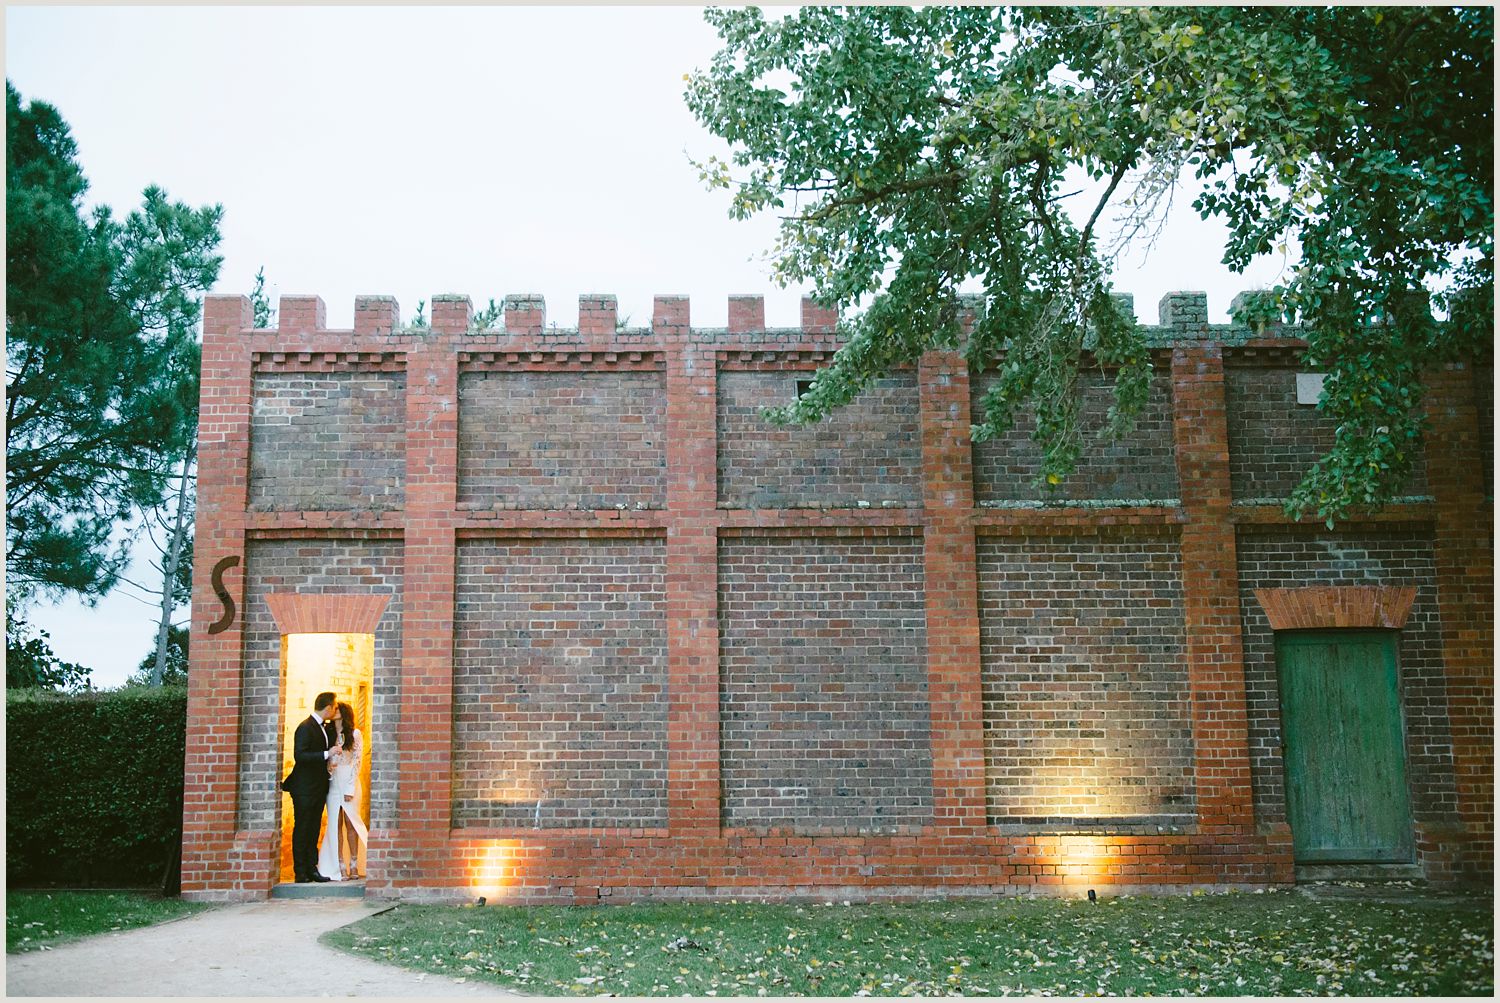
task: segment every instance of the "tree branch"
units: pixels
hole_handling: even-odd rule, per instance
[[[951,185],[967,178],[970,171],[958,169],[922,178],[895,182],[882,188],[847,197],[829,200],[817,209],[798,218],[805,222],[820,222],[841,208],[872,203],[894,194],[901,194]]]
[[[1101,197],[1082,232],[1079,244],[1080,251],[1086,249],[1089,243],[1093,229],[1100,215],[1128,170],[1129,160],[1122,159],[1116,169],[1106,190]]]

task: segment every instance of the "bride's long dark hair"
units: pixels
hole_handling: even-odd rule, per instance
[[[356,721],[353,710],[349,704],[341,701],[338,705],[342,724],[343,748],[348,749],[352,748],[354,740],[354,732],[356,725]]]

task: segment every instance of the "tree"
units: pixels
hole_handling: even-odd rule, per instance
[[[1190,172],[1203,187],[1192,205],[1230,229],[1223,261],[1236,270],[1283,245],[1301,258],[1288,278],[1249,306],[1243,321],[1303,324],[1308,366],[1328,371],[1321,408],[1338,422],[1335,444],[1298,487],[1288,509],[1334,519],[1387,503],[1409,474],[1421,429],[1421,367],[1486,345],[1493,322],[1493,11],[1484,8],[802,8],[773,23],[754,8],[708,12],[724,44],[708,68],[688,77],[688,107],[733,152],[700,165],[706,183],[733,191],[732,217],[781,212],[773,267],[781,283],[808,282],[823,305],[859,311],[847,324],[847,342],[798,400],[770,414],[783,423],[818,420],[894,367],[934,347],[961,348],[972,371],[998,363],[999,375],[972,432],[978,441],[1007,429],[1021,406],[1034,407],[1043,457],[1040,479],[1054,484],[1074,468],[1079,453],[1077,376],[1086,340],[1100,366],[1117,372],[1109,435],[1126,432],[1146,399],[1151,364],[1142,333],[1108,296],[1111,259],[1128,242],[1151,239],[1178,181]],[[960,335],[959,287],[980,289],[972,334]],[[1446,321],[1435,322],[1422,295],[1430,290]]]
[[[171,625],[164,648],[155,648],[142,659],[136,670],[128,679],[125,685],[139,687],[186,685],[188,680],[190,632],[186,625]],[[158,669],[158,657],[161,650],[165,650],[165,658]]]
[[[111,589],[127,560],[130,541],[113,532],[136,512],[154,507],[168,493],[192,442],[198,400],[198,294],[212,286],[222,260],[216,253],[222,207],[189,208],[154,186],[145,189],[143,205],[120,223],[106,206],[85,214],[82,200],[87,187],[68,126],[54,107],[36,100],[26,105],[7,81],[7,568],[10,590],[18,596],[72,592],[94,599]]]
[[[6,688],[11,689],[41,689],[79,691],[89,689],[91,669],[79,664],[63,661],[50,649],[50,632],[34,628],[21,619],[18,598],[6,596]]]
[[[196,436],[188,444],[186,454],[182,457],[178,488],[169,518],[161,508],[148,513],[147,532],[164,560],[155,567],[162,576],[158,605],[157,635],[150,679],[151,685],[161,686],[169,659],[173,632],[179,630],[172,622],[175,610],[190,603],[193,541],[193,515],[195,508],[195,465],[196,440]],[[167,535],[165,543],[157,543],[150,523],[154,520]],[[185,652],[185,635],[182,644]]]
[[[252,326],[257,329],[269,328],[275,323],[277,310],[272,306],[268,295],[265,290],[266,285],[263,265],[256,274],[254,284],[249,296],[252,308]]]

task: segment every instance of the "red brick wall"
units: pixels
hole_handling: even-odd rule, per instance
[[[661,508],[665,501],[665,384],[661,371],[601,371],[464,371],[459,378],[459,504],[461,508]]]
[[[643,539],[594,538],[470,539],[459,541],[455,608],[452,814],[454,827],[646,827],[666,824],[667,754],[664,541],[658,537]]]
[[[1448,701],[1448,721],[1453,740],[1454,769],[1463,841],[1455,848],[1450,840],[1428,852],[1451,854],[1458,874],[1483,880],[1493,875],[1494,827],[1494,548],[1492,487],[1481,480],[1483,468],[1479,455],[1481,421],[1475,399],[1473,374],[1466,363],[1449,363],[1426,374],[1428,438],[1435,457],[1429,472],[1433,498],[1433,538],[1443,661]]]
[[[277,330],[251,332],[248,300],[214,296],[206,303],[198,531],[188,746],[182,883],[189,898],[261,899],[275,878],[274,790],[258,787],[273,733],[267,590],[386,590],[394,596],[377,632],[375,769],[369,895],[562,901],[790,894],[854,897],[1276,883],[1293,878],[1287,825],[1256,814],[1251,761],[1258,741],[1247,671],[1240,541],[1260,568],[1255,532],[1293,534],[1277,505],[1233,504],[1225,366],[1267,356],[1291,366],[1300,343],[1285,334],[1247,342],[1247,331],[1209,327],[1202,294],[1169,294],[1151,330],[1164,382],[1137,442],[1077,479],[1080,504],[1023,498],[976,506],[988,456],[966,442],[974,393],[959,356],[933,351],[874,402],[914,399],[886,425],[844,429],[861,404],[821,428],[799,429],[787,463],[722,418],[759,407],[737,395],[823,363],[840,343],[833,315],[805,303],[801,328],[768,331],[758,298],[735,298],[728,331],[693,330],[685,298],[658,297],[649,327],[619,331],[613,298],[590,295],[580,308],[582,331],[549,329],[540,297],[508,297],[504,329],[474,331],[465,297],[435,296],[430,330],[401,330],[393,299],[361,297],[353,331],[329,331],[316,297],[284,297]],[[1480,474],[1481,399],[1471,370],[1456,365],[1432,374],[1429,502],[1400,502],[1358,533],[1429,532],[1457,822],[1419,833],[1429,872],[1487,872],[1493,861],[1493,635],[1491,525]],[[980,640],[1001,637],[1024,609],[1005,588],[1025,571],[1055,570],[1032,591],[1062,598],[1061,575],[1094,576],[1076,613],[1054,606],[1040,619],[1054,637],[1023,643],[1072,651],[1081,720],[1116,677],[1154,686],[1178,644],[1180,693],[1163,695],[1154,748],[1131,748],[1137,733],[1109,729],[1089,761],[1127,769],[1057,823],[988,824],[985,685],[999,678]],[[255,382],[271,376],[322,379],[336,371],[351,383],[400,377],[401,508],[382,508],[374,493],[351,491],[383,461],[342,474],[345,506],[260,510],[251,499]],[[541,827],[512,813],[465,819],[466,807],[522,760],[489,748],[497,740],[527,755],[561,733],[574,752],[629,743],[631,781],[611,786],[582,759],[558,776],[580,798]],[[574,639],[553,606],[618,603],[622,584],[646,609],[587,633],[614,646],[602,670],[569,682],[560,673]],[[1180,826],[1089,825],[1080,811],[1166,804],[1165,769],[1192,793],[1191,820]],[[544,665],[546,720],[501,719],[500,689]],[[776,782],[773,763],[817,793],[819,816],[742,797]],[[802,732],[807,744],[774,761],[740,724],[757,720]],[[571,407],[585,429],[571,451],[542,446],[545,423]],[[852,748],[871,751],[858,786],[839,788],[833,762]],[[490,394],[490,418],[460,422],[490,385],[538,388],[533,394]],[[506,456],[476,431],[488,422],[528,457]],[[813,602],[817,594],[854,596],[848,617]],[[480,477],[510,476],[512,460],[528,475],[479,490]],[[849,710],[816,717],[824,700]],[[516,410],[521,433],[498,416]]]
[[[932,819],[930,723],[925,658],[922,545],[919,536],[900,534],[867,536],[736,536],[720,540],[719,570],[721,769],[724,825],[735,827],[787,827],[799,830],[916,830]]]
[[[847,407],[812,426],[776,426],[761,418],[762,409],[788,404],[796,395],[795,381],[813,376],[806,369],[778,369],[770,371],[725,370],[719,374],[717,392],[719,504],[726,508],[912,507],[921,505],[921,454],[915,373],[904,373],[879,381]]]
[[[1080,418],[1083,452],[1075,472],[1055,486],[1039,488],[1032,483],[1041,468],[1041,448],[1033,439],[1036,423],[1031,409],[1018,413],[1015,424],[1005,434],[973,445],[974,496],[979,505],[1005,507],[1020,502],[1111,501],[1116,504],[1138,504],[1145,500],[1174,503],[1179,495],[1173,445],[1171,380],[1165,366],[1160,366],[1152,379],[1149,398],[1131,434],[1114,441],[1101,437],[1113,396],[1114,374],[1091,370],[1080,373],[1079,388],[1083,403]],[[998,379],[989,372],[973,379],[971,412],[976,422],[984,417],[983,398]]]
[[[398,510],[403,506],[405,462],[404,419],[405,373],[351,368],[314,370],[279,368],[255,373],[251,438],[249,491],[251,509],[265,511],[377,509]]]
[[[980,538],[978,549],[979,590],[988,812],[992,825],[1185,824],[1193,821],[1193,753],[1189,687],[1184,657],[1181,559],[1174,536],[1151,533]]]

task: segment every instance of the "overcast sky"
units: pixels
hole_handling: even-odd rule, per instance
[[[727,217],[727,193],[705,191],[688,160],[728,151],[695,122],[683,103],[684,73],[707,64],[717,45],[698,8],[7,8],[5,72],[24,98],[54,103],[73,130],[93,200],[127,214],[150,183],[191,204],[223,204],[221,292],[247,292],[262,265],[274,292],[322,295],[331,327],[350,327],[356,294],[394,294],[407,317],[434,293],[467,293],[479,307],[508,293],[541,292],[551,321],[574,325],[579,293],[614,292],[633,325],[648,323],[654,293],[690,294],[695,326],[724,326],[731,293],[764,293],[770,326],[796,326],[801,290],[774,288],[763,256],[774,238],[773,220],[734,222]],[[1140,320],[1153,323],[1159,298],[1170,289],[1208,290],[1210,321],[1222,322],[1234,293],[1273,282],[1283,262],[1271,261],[1244,277],[1220,266],[1223,228],[1200,222],[1183,197],[1150,257],[1129,255],[1115,276],[1117,290],[1134,294]],[[61,657],[92,666],[97,687],[118,685],[155,640],[152,610],[118,594],[89,611],[72,602],[33,611]]]

